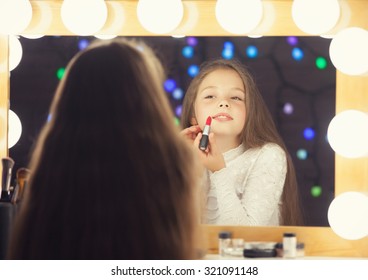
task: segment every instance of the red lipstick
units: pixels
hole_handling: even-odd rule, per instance
[[[205,151],[207,149],[208,143],[208,139],[210,131],[210,127],[212,119],[210,116],[209,116],[206,121],[205,127],[204,127],[201,139],[199,145],[199,149],[203,151]]]

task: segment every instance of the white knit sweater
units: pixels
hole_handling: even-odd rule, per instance
[[[277,144],[269,143],[260,148],[247,149],[242,145],[223,154],[226,163],[226,167],[213,173],[209,171],[205,172],[203,184],[206,199],[202,222],[209,224],[240,225],[279,226],[279,220],[281,199],[287,168],[287,163],[284,151]]]

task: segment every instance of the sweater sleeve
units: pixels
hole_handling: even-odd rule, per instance
[[[242,169],[241,164],[234,165],[230,165],[219,171],[212,173],[210,179],[211,183],[216,191],[217,197],[218,209],[220,214],[218,224],[249,225],[268,225],[271,218],[275,215],[279,215],[279,205],[285,179],[287,167],[286,157],[284,152],[278,145],[272,144],[267,144],[250,157],[245,157],[244,160],[249,160],[250,164],[247,170]]]

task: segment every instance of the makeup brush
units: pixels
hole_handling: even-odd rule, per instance
[[[2,181],[1,188],[2,188],[0,196],[1,200],[10,200],[10,183],[11,179],[12,169],[14,165],[14,160],[9,157],[4,157],[6,158],[2,158]]]

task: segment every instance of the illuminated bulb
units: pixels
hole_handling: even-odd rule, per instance
[[[305,33],[317,35],[325,33],[329,31],[334,28],[337,24],[340,16],[340,6],[337,0],[294,0],[292,6],[292,17],[296,25]]]
[[[329,50],[330,57],[333,64],[338,70],[348,75],[363,75],[368,73],[368,31],[361,28],[355,27],[350,27],[352,28],[347,28],[341,31],[332,39]]]
[[[21,60],[23,55],[23,51],[22,46],[19,40],[16,36],[9,36],[9,71],[11,71],[15,69],[17,67]]]
[[[215,12],[216,18],[221,27],[227,31],[234,34],[245,34],[250,32],[254,30],[260,23],[262,19],[263,15],[263,8],[261,0],[250,0],[246,1],[240,0],[217,0]]]
[[[148,0],[139,0],[137,7],[137,16],[139,21],[144,28],[148,31],[152,33],[159,34],[163,34],[168,33],[172,31],[178,27],[182,20],[184,13],[184,9],[183,4],[181,0],[154,0],[156,1]]]
[[[32,6],[28,0],[0,0],[0,34],[10,34],[14,35],[19,34],[25,30],[28,26],[31,21],[32,17]]]
[[[368,235],[368,196],[362,193],[356,192],[346,192],[336,197],[331,203],[328,210],[328,220],[331,228],[336,234],[345,239],[352,240],[363,238]]]
[[[9,116],[8,120],[9,124],[8,143],[8,148],[10,148],[14,146],[18,141],[20,138],[22,131],[22,127],[21,122],[18,116],[11,110],[9,110]]]
[[[104,0],[64,0],[61,9],[61,17],[64,24],[68,30],[75,34],[83,36],[91,35],[99,31],[104,25],[107,19],[107,8]]]
[[[101,40],[109,40],[117,37],[117,35],[113,35],[101,34],[97,34],[93,36],[95,36],[95,37]]]
[[[22,34],[21,36],[28,39],[38,39],[44,37],[44,35],[40,34],[31,34],[33,35],[29,34]]]
[[[351,158],[356,158],[363,157],[368,155],[368,114],[360,111],[354,110],[346,110],[336,115],[331,121],[328,127],[327,134],[328,140],[331,147],[336,153],[344,157]]]

